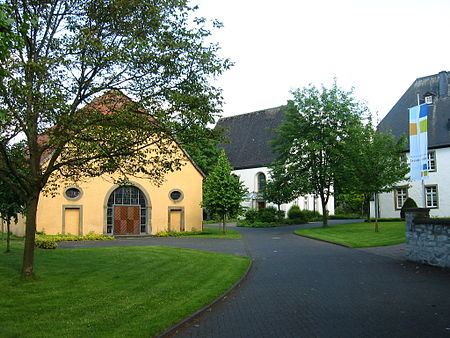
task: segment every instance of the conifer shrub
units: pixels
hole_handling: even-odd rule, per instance
[[[412,198],[408,197],[405,201],[401,209],[400,213],[400,217],[403,221],[405,218],[405,213],[406,209],[413,208],[417,208],[417,204],[416,203]]]

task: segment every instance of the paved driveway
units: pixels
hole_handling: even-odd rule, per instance
[[[384,253],[352,249],[300,237],[291,233],[296,227],[281,227],[279,228],[255,229],[238,228],[244,235],[244,241],[249,253],[254,260],[254,265],[246,281],[228,297],[174,335],[176,337],[450,337],[450,273],[441,269],[414,264]]]
[[[96,242],[75,242],[61,243],[59,247],[154,245],[165,245],[250,256],[255,261],[247,279],[225,299],[221,301],[172,336],[179,337],[379,337],[450,337],[450,272],[405,261],[402,257],[402,247],[365,249],[351,249],[294,235],[292,231],[300,226],[259,229],[236,228],[245,236],[243,240],[184,238],[151,238]]]

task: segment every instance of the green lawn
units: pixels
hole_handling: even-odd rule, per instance
[[[303,235],[324,240],[342,244],[355,248],[364,247],[384,246],[398,244],[405,242],[405,222],[379,222],[380,232],[374,232],[374,223],[352,223],[336,225],[332,225],[325,228],[316,228],[300,229],[295,231],[296,234]]]
[[[45,250],[36,249],[36,272],[40,279],[34,281],[24,282],[18,278],[22,257],[23,244],[15,241],[12,245],[13,253],[4,254],[4,245],[0,247],[0,280],[1,290],[0,305],[0,337],[150,337],[164,330],[210,302],[225,291],[243,275],[249,264],[249,258],[200,251],[165,247],[129,247]]]

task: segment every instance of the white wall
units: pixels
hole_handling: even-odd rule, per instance
[[[240,177],[245,186],[248,190],[248,198],[243,202],[243,206],[249,208],[256,208],[256,202],[255,198],[258,191],[258,186],[257,173],[263,173],[266,175],[266,179],[270,181],[270,169],[265,167],[235,170],[232,172]],[[302,209],[319,211],[322,214],[322,208],[320,198],[315,198],[311,195],[305,195],[297,198],[293,201],[289,203],[281,205],[281,209],[287,212],[293,204],[298,205]],[[330,195],[330,199],[327,206],[330,215],[334,214],[334,197]],[[267,203],[267,206],[272,206],[277,207],[277,205],[271,203]],[[314,199],[315,201],[315,209],[314,206]]]
[[[428,185],[438,185],[438,208],[431,208],[430,213],[430,217],[450,217],[450,147],[446,148],[436,149],[429,151],[435,151],[436,163],[436,172],[429,172],[429,177],[423,181],[425,186]],[[383,218],[400,217],[400,210],[395,210],[394,192],[384,193],[379,195],[379,201],[380,217]],[[418,207],[425,207],[424,202],[424,194],[422,186],[422,181],[404,181],[397,184],[399,186],[409,185],[408,192],[408,197],[411,197],[417,203]],[[374,217],[374,206],[372,201],[371,204],[371,216]]]

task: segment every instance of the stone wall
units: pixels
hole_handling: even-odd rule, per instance
[[[406,256],[408,260],[427,264],[437,266],[450,268],[450,219],[433,219],[429,218],[429,209],[425,208],[416,208],[412,209],[408,209],[405,214],[406,218]]]

